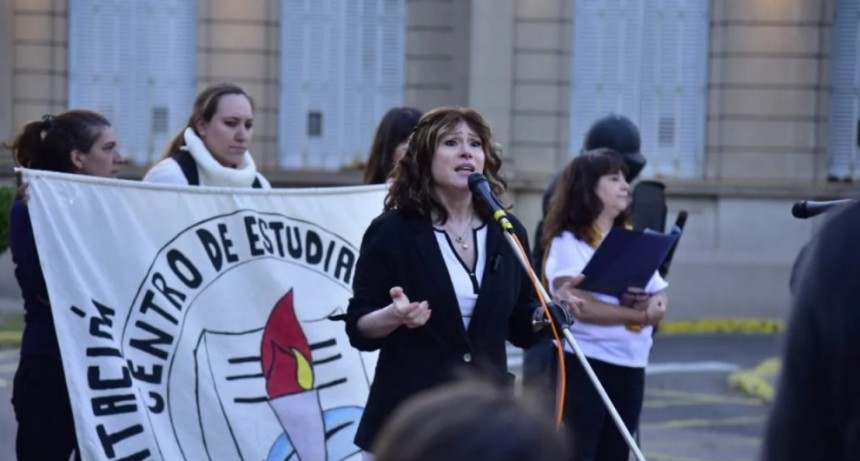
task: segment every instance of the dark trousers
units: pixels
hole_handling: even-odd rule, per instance
[[[16,441],[16,452],[18,461],[68,461],[74,451],[76,461],[81,459],[78,452],[72,412],[60,357],[31,355],[21,357],[14,379],[12,401],[18,425]]]
[[[566,393],[564,411],[564,422],[571,435],[574,445],[575,461],[628,461],[630,453],[629,448],[596,390],[579,361],[573,354],[565,353],[566,379]],[[631,435],[637,430],[644,397],[644,369],[619,366],[589,358],[589,363],[603,386]],[[557,362],[553,361],[553,375],[557,376]]]

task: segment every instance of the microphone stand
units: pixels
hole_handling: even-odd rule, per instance
[[[555,325],[559,327],[594,386],[621,434],[638,461],[646,461],[644,456],[628,430],[595,373],[585,357],[579,345],[569,330],[572,320],[567,310],[553,302],[543,286],[539,281],[530,263],[520,250],[521,246],[515,238],[510,224],[501,223],[505,237],[522,266],[536,287],[540,290],[540,294],[547,303]],[[496,220],[507,219],[503,216],[496,216]]]

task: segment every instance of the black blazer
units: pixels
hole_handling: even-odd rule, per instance
[[[355,440],[356,445],[365,450],[371,450],[376,436],[387,418],[402,401],[420,391],[451,381],[459,368],[477,367],[504,377],[507,370],[505,344],[506,339],[520,347],[528,347],[540,336],[532,331],[531,319],[538,302],[529,279],[496,223],[488,223],[486,247],[487,257],[476,305],[467,331],[464,325],[452,284],[429,218],[410,215],[395,210],[387,212],[374,220],[364,234],[353,282],[354,293],[348,307],[346,331],[354,348],[365,351],[380,350],[374,379]],[[391,304],[389,289],[400,285],[411,301],[428,301],[432,313],[426,325],[413,329],[400,327],[385,338],[373,339],[364,337],[357,331],[357,320],[369,312]],[[517,220],[511,217],[516,232],[524,247],[529,248],[526,232]]]

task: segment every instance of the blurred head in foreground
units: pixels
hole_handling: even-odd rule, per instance
[[[477,380],[464,380],[419,394],[407,401],[394,413],[381,432],[374,450],[376,461],[462,461],[483,459],[497,461],[552,461],[569,459],[568,443],[563,433],[555,428],[550,414],[539,405],[514,396],[512,389]]]

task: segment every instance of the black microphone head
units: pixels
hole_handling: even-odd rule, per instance
[[[805,201],[800,201],[793,204],[791,211],[793,217],[800,219],[804,219],[809,217],[807,209],[807,201],[803,200]]]
[[[471,192],[475,193],[481,182],[488,183],[487,179],[482,173],[476,172],[468,175],[468,185]]]

